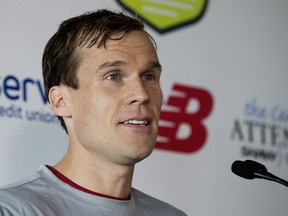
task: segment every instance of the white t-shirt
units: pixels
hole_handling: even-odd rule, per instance
[[[57,216],[91,216],[95,215],[102,216],[186,216],[186,214],[172,206],[159,200],[145,194],[133,188],[131,192],[131,198],[128,200],[117,200],[94,195],[77,189],[62,181],[49,170],[46,166],[42,165],[31,177],[22,181],[6,186],[0,188],[0,216],[23,216],[21,215],[29,216]]]

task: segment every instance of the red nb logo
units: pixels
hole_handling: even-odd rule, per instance
[[[156,144],[156,148],[187,153],[191,153],[200,149],[205,143],[207,136],[207,130],[202,121],[209,115],[212,109],[213,103],[212,95],[206,90],[189,86],[184,86],[176,83],[173,87],[173,91],[172,96],[170,96],[166,104],[164,104],[160,116],[158,136]]]

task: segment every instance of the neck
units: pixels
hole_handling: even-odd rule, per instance
[[[54,168],[69,179],[82,187],[94,192],[103,194],[109,196],[123,199],[128,197],[130,195],[134,168],[134,165],[129,166],[110,163],[99,157],[94,157],[86,153],[80,151],[73,151],[70,146],[66,154],[63,158]]]

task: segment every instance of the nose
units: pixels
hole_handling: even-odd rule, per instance
[[[150,98],[148,92],[147,86],[145,86],[145,85],[141,79],[136,79],[138,80],[131,80],[131,82],[127,88],[127,104],[136,104],[134,103],[144,104],[148,102]]]

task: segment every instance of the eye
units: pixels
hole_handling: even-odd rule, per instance
[[[154,75],[150,74],[145,74],[142,78],[145,80],[153,80],[154,79]]]
[[[119,80],[119,75],[117,74],[112,74],[106,77],[107,80],[115,81]]]

